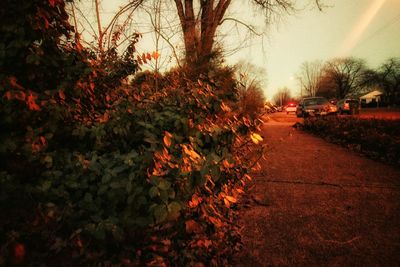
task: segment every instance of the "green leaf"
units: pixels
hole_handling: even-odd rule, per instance
[[[168,215],[167,207],[166,206],[162,204],[163,205],[157,205],[154,209],[154,216],[156,223],[164,222]]]
[[[131,193],[133,186],[132,187],[132,182],[128,182],[126,186],[126,191],[128,194]]]
[[[173,220],[177,219],[180,215],[180,210],[181,212],[182,207],[178,202],[174,201],[169,204],[168,205],[168,218],[172,220]]]
[[[90,233],[94,236],[93,237],[99,240],[104,240],[106,237],[106,233],[104,229],[100,227],[98,227]]]
[[[104,194],[108,189],[108,185],[100,185],[98,190],[97,194],[100,195]]]
[[[134,196],[130,195],[127,199],[127,203],[128,205],[132,204],[135,198]]]
[[[135,219],[134,218],[133,223],[141,227],[145,227],[153,223],[153,220],[151,218],[143,217],[139,217]]]
[[[46,180],[46,182],[45,180],[41,186],[41,190],[44,191],[48,191],[52,184],[52,181],[50,180]]]
[[[51,168],[51,167],[53,164],[53,159],[50,155],[46,155],[43,160],[46,165],[47,168]]]
[[[112,189],[116,189],[124,187],[124,182],[122,181],[115,181],[110,183],[110,186]]]
[[[123,164],[125,165],[116,166],[118,167],[113,168],[112,173],[114,174],[118,174],[130,168],[128,167],[130,166]]]
[[[218,181],[220,177],[220,169],[218,165],[212,165],[210,171],[211,169],[211,176],[213,181]]]
[[[160,191],[159,191],[158,187],[154,186],[150,188],[149,192],[149,196],[152,198],[154,198],[160,195]]]
[[[169,198],[169,196],[168,191],[162,190],[160,192],[160,199],[165,203],[167,203]]]
[[[87,192],[85,195],[83,200],[86,202],[90,203],[93,201],[93,197],[92,194]]]
[[[118,241],[122,241],[124,238],[124,233],[122,229],[121,228],[114,225],[114,227],[112,229],[112,234],[114,238]]]
[[[144,138],[143,140],[147,142],[147,143],[154,144],[158,143],[158,141],[156,139],[148,137]]]
[[[158,184],[157,187],[162,190],[164,190],[164,191],[169,189],[171,187],[171,183],[165,180],[161,180]]]
[[[176,195],[175,190],[171,189],[169,190],[168,191],[168,197],[171,199],[175,199]]]
[[[32,64],[39,65],[40,63],[40,57],[38,55],[34,54],[29,54],[26,58],[26,63],[28,64]]]
[[[102,180],[101,182],[104,183],[108,183],[111,179],[112,178],[110,174],[108,173],[107,173],[103,175]]]

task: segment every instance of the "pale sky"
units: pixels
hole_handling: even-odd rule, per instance
[[[337,57],[352,56],[365,59],[369,67],[375,68],[391,57],[400,57],[400,0],[322,0],[331,7],[326,8],[321,12],[314,8],[309,7],[293,15],[287,15],[282,22],[273,24],[263,38],[255,37],[251,38],[240,31],[229,30],[229,36],[225,37],[225,41],[229,39],[234,44],[245,39],[244,48],[227,58],[228,63],[233,64],[243,59],[257,66],[265,69],[267,76],[259,78],[267,81],[264,90],[266,97],[271,99],[278,89],[285,86],[291,89],[295,96],[298,92],[298,87],[295,76],[303,62],[308,61],[320,60],[325,61]],[[227,15],[242,18],[247,21],[251,21],[260,25],[265,25],[261,16],[257,17],[243,3],[248,1],[235,0]],[[103,16],[106,20],[122,4],[128,0],[102,0]],[[151,42],[141,41],[137,47],[145,52],[152,52]],[[301,3],[307,1],[297,1]],[[228,43],[227,50],[230,48]],[[172,4],[171,8],[175,8]]]
[[[305,10],[294,16],[288,16],[285,21],[270,30],[268,40],[264,41],[264,46],[262,50],[259,44],[243,50],[239,54],[235,54],[231,60],[234,61],[238,58],[251,59],[252,63],[266,68],[267,76],[267,86],[264,90],[267,97],[271,98],[278,88],[285,86],[289,87],[295,95],[298,91],[298,86],[294,77],[299,70],[301,64],[306,61],[323,60],[323,61],[342,56],[352,56],[365,59],[369,67],[375,68],[391,57],[400,57],[400,0],[336,0],[325,3],[332,4],[331,8],[327,8],[322,12],[315,10]]]

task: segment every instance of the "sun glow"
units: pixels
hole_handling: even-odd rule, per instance
[[[381,8],[386,1],[387,0],[374,0],[370,5],[366,11],[363,14],[346,38],[342,44],[337,54],[338,57],[344,57],[349,55],[352,50],[357,44],[360,40],[360,38]]]

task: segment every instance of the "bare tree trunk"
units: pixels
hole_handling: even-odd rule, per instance
[[[219,0],[216,5],[214,0],[200,0],[200,6],[199,17],[195,16],[193,5],[193,0],[174,0],[176,5],[183,33],[185,48],[185,57],[187,66],[192,67],[197,67],[208,64],[212,53],[216,31],[222,20],[227,9],[230,4],[231,0]]]

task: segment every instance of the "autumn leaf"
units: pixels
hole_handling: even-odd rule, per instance
[[[146,54],[144,53],[143,53],[141,58],[144,64],[147,64]]]
[[[183,145],[181,145],[184,151],[184,153],[188,155],[191,159],[195,161],[201,159],[200,155],[196,152],[194,151],[192,147],[185,145],[181,144]]]
[[[217,228],[219,228],[223,226],[223,223],[220,219],[210,216],[208,218],[210,222],[214,224]]]
[[[12,76],[10,77],[9,78],[9,82],[11,86],[20,90],[24,90],[24,89],[19,83],[18,85],[17,78],[13,76]]]
[[[30,110],[32,110],[36,111],[40,110],[40,108],[36,103],[35,101],[36,97],[35,97],[31,94],[27,97],[26,103],[28,106]]]
[[[238,193],[243,194],[244,194],[244,192],[241,188],[237,188],[235,189]]]
[[[14,96],[14,98],[21,101],[25,101],[26,95],[24,92],[20,91],[18,92],[16,92]]]
[[[237,199],[232,196],[225,196],[225,200],[226,198],[229,202],[236,203],[237,201]]]
[[[243,178],[244,178],[250,181],[252,180],[251,176],[247,175],[249,174],[244,174]]]
[[[57,93],[59,93],[59,96],[61,100],[65,100],[65,95],[63,91],[64,90],[61,90]]]
[[[139,54],[137,57],[137,60],[139,65],[143,65],[143,62]]]
[[[195,194],[192,197],[191,202],[190,200],[188,204],[190,208],[194,208],[198,206],[201,202],[202,200],[203,199],[197,196],[199,195]]]
[[[257,144],[264,139],[260,136],[260,135],[256,133],[252,133],[250,136],[250,137],[253,142],[253,143]]]
[[[152,54],[152,57],[156,60],[159,58],[160,54],[156,51],[155,50]]]
[[[243,122],[245,126],[249,127],[251,124],[250,120],[248,118],[244,117],[243,118]]]
[[[203,232],[203,231],[200,224],[193,220],[189,220],[185,222],[185,227],[186,231],[188,234],[195,233],[199,233]]]
[[[231,168],[235,167],[234,166],[233,162],[231,165],[231,162],[230,164],[228,160],[224,159],[223,162],[223,166],[228,169]]]
[[[226,207],[229,208],[230,208],[230,202],[226,199],[224,197],[223,201]]]
[[[22,263],[24,260],[26,252],[24,244],[18,243],[14,246],[14,257],[17,263]]]
[[[49,3],[51,7],[54,7],[55,5],[55,0],[49,0]]]
[[[75,244],[78,248],[82,248],[83,246],[83,244],[82,239],[78,238],[75,240]]]
[[[11,100],[12,99],[12,95],[10,91],[7,91],[4,96],[7,100]]]
[[[254,171],[260,171],[261,170],[261,166],[257,161],[256,165],[251,169]]]
[[[228,106],[223,102],[222,101],[221,105],[220,105],[222,110],[226,112],[230,112],[231,110],[232,109]]]
[[[197,246],[199,247],[203,247],[207,248],[212,245],[212,241],[207,239],[203,240],[198,240],[196,243]],[[205,266],[203,265],[205,264],[201,265],[199,266]],[[197,266],[196,264],[195,266]]]
[[[173,138],[172,134],[167,131],[165,131],[165,136],[164,134],[163,140],[164,144],[168,147],[170,147],[172,140],[172,136]]]

